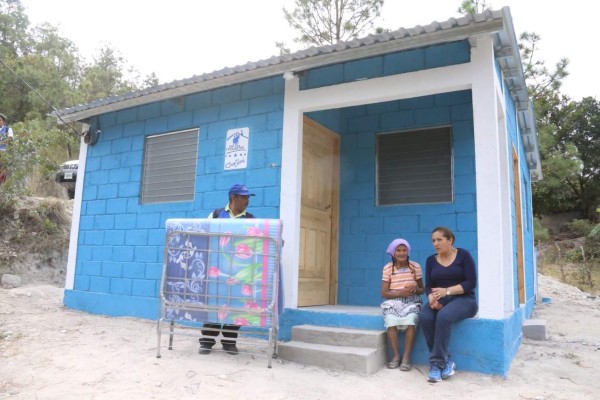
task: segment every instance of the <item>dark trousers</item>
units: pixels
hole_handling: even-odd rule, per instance
[[[203,336],[200,340],[200,344],[206,346],[212,347],[216,343],[215,339],[221,332],[224,338],[220,340],[222,344],[231,344],[235,345],[238,334],[237,332],[229,332],[221,331],[221,329],[232,330],[236,331],[240,329],[239,325],[218,324],[212,323],[204,323],[203,326],[207,328],[212,328],[217,330],[201,330]],[[229,338],[230,340],[224,339]]]
[[[424,305],[419,315],[419,322],[421,325],[430,354],[429,360],[430,366],[434,364],[441,368],[445,367],[448,357],[452,323],[475,316],[478,310],[478,306],[476,302],[472,297],[466,296],[456,296],[440,310],[434,310],[429,307],[429,303]]]

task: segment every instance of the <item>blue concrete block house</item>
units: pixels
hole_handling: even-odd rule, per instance
[[[284,225],[282,259],[284,308],[279,339],[288,340],[292,325],[307,323],[383,330],[381,315],[319,313],[319,306],[355,308],[376,307],[380,304],[381,271],[388,258],[385,247],[396,237],[408,238],[413,250],[410,258],[423,264],[432,252],[431,231],[435,226],[447,226],[457,234],[457,245],[470,251],[477,262],[479,314],[455,326],[450,348],[461,369],[505,375],[522,339],[522,322],[531,316],[536,297],[536,264],[533,238],[531,184],[542,177],[532,104],[527,93],[519,52],[509,8],[471,15],[266,59],[58,111],[63,120],[89,124],[90,132],[81,146],[64,301],[66,307],[99,314],[156,319],[165,237],[165,221],[170,218],[205,218],[211,210],[226,205],[228,189],[235,183],[246,183],[256,194],[249,208],[258,217],[281,219]],[[426,364],[427,354],[420,332],[413,361]],[[241,135],[245,140],[240,148],[230,142],[232,135]]]

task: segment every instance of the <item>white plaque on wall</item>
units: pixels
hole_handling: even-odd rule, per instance
[[[244,128],[229,129],[226,134],[226,142],[224,166],[224,170],[241,169],[247,168],[249,137],[249,128]]]

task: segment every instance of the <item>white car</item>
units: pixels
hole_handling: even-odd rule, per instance
[[[74,197],[78,166],[78,160],[65,161],[60,167],[60,170],[56,173],[55,178],[56,182],[63,186],[66,194],[69,199],[73,199]]]

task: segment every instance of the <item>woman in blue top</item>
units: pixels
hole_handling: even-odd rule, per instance
[[[467,250],[454,247],[455,237],[450,229],[443,227],[436,227],[432,233],[432,241],[436,254],[429,257],[426,262],[425,289],[430,304],[424,306],[419,316],[427,345],[430,351],[429,363],[430,369],[428,376],[429,382],[438,382],[454,374],[455,364],[449,357],[448,350],[452,323],[475,316],[478,310],[474,289],[477,281],[475,262]]]

